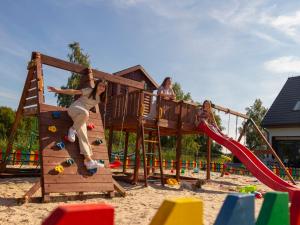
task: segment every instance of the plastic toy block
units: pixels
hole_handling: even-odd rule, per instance
[[[99,145],[103,143],[103,141],[99,138],[97,138],[94,142],[94,144]]]
[[[187,224],[196,225],[203,225],[203,203],[201,199],[193,198],[177,198],[179,199],[168,200],[164,200],[164,201],[158,210],[151,222],[150,225],[189,225]]]
[[[268,192],[264,197],[264,201],[257,220],[256,225],[290,225],[289,214],[289,209],[288,205],[289,201],[288,193],[276,192]]]
[[[91,130],[95,128],[95,125],[93,123],[89,123],[87,126],[88,129]]]
[[[65,148],[65,146],[64,142],[57,142],[56,145],[57,148],[61,150]]]
[[[300,225],[300,191],[298,190],[294,192],[293,195],[291,203],[290,214],[290,219],[291,225]]]
[[[95,175],[93,174],[97,173],[97,168],[93,168],[95,169],[89,169],[87,170],[90,176],[91,175]]]
[[[51,133],[55,133],[57,130],[56,126],[51,125],[53,126],[48,126],[48,131],[53,132]]]
[[[58,173],[62,173],[64,170],[63,166],[59,165],[55,166],[54,170]]]
[[[225,200],[216,220],[214,224],[215,225],[255,225],[254,203],[254,195],[250,194],[244,195],[246,194],[229,194]]]
[[[70,158],[65,161],[68,166],[70,166],[74,164],[75,163],[74,159]]]
[[[43,221],[42,225],[74,225],[78,224],[101,225],[114,225],[114,209],[112,206],[105,204],[78,204],[74,205],[64,205],[57,208]]]
[[[52,118],[55,119],[59,119],[61,116],[61,112],[57,111],[53,112],[52,113]]]

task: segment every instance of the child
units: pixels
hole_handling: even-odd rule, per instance
[[[105,100],[105,95],[106,83],[100,79],[96,83],[94,88],[85,88],[80,90],[70,89],[58,89],[54,87],[48,86],[48,91],[61,94],[74,95],[80,95],[82,96],[72,103],[68,109],[68,115],[72,118],[73,122],[73,126],[69,128],[68,135],[68,140],[71,142],[75,142],[76,136],[77,135],[79,143],[80,150],[80,154],[84,155],[84,164],[88,170],[101,167],[104,167],[104,165],[95,160],[92,159],[92,149],[88,139],[86,123],[89,118],[89,110]]]
[[[211,104],[209,100],[205,100],[203,103],[202,108],[199,108],[199,109],[196,114],[195,123],[195,124],[197,128],[201,121],[204,121],[212,128],[219,133],[221,133],[221,131],[218,127],[212,110]]]

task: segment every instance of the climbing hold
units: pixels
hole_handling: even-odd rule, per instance
[[[181,169],[181,174],[184,174],[185,173],[185,169]]]
[[[53,111],[55,112],[52,112],[52,118],[55,119],[59,119],[61,116],[61,112],[57,111]]]
[[[66,142],[69,142],[68,136],[66,135],[65,134],[64,139]]]
[[[70,166],[74,164],[75,163],[74,159],[70,158],[65,161],[68,166]]]
[[[97,145],[99,145],[103,143],[104,142],[100,139],[98,138],[93,142]]]
[[[60,141],[62,142],[57,142],[56,145],[57,148],[61,150],[65,148],[65,146],[64,142]]]
[[[56,126],[52,125],[50,126],[48,126],[48,130],[51,132],[55,133],[57,130]]]
[[[87,126],[88,129],[91,130],[95,128],[95,125],[93,123],[89,123]]]
[[[171,171],[172,175],[174,172],[174,170],[172,168]]]
[[[90,176],[91,175],[92,175],[96,173],[97,172],[97,168],[93,168],[95,169],[89,169],[87,170]]]
[[[64,170],[63,166],[62,165],[59,165],[55,166],[54,170],[58,173],[62,173]]]

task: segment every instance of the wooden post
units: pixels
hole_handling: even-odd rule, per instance
[[[241,139],[245,133],[246,131],[246,129],[249,124],[249,120],[250,122],[249,118],[244,125],[241,133],[240,134],[239,138],[237,140],[239,143],[241,140]]]
[[[108,153],[109,161],[111,162],[112,147],[113,143],[113,127],[111,126],[109,130],[109,134],[108,149]]]
[[[150,163],[152,155],[153,143],[149,142],[148,141],[147,150],[148,154],[147,161],[147,174],[150,174]],[[152,140],[153,136],[152,137],[152,132],[149,132],[148,137],[149,140]]]
[[[136,184],[138,183],[139,170],[140,164],[140,150],[142,139],[141,130],[141,126],[139,125],[138,124],[136,140],[135,158],[135,162],[134,173],[133,182],[131,183]]]
[[[211,156],[211,138],[207,136],[207,159],[206,174],[206,179],[209,180],[210,180],[210,172]]]
[[[260,135],[269,148],[276,159],[282,168],[285,172],[288,177],[292,183],[296,185],[296,183],[291,175],[288,170],[283,163],[280,158],[272,147],[271,145],[260,130],[256,124],[251,118],[250,120],[252,124],[256,130]]]
[[[182,122],[183,110],[183,106],[184,102],[182,101],[181,100],[180,104],[178,120],[177,128],[177,132],[176,149],[176,180],[179,181],[180,179],[180,175],[181,171],[180,164],[182,149]]]
[[[128,147],[129,133],[127,130],[125,133],[125,140],[124,153],[123,168],[123,173],[126,173],[126,165],[128,153]]]

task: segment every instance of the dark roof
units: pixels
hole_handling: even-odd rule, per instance
[[[156,90],[159,86],[155,81],[147,72],[141,65],[135,65],[137,66],[133,66],[117,72],[113,73],[115,75],[119,76],[123,76],[130,73],[140,70],[149,80],[156,88]]]
[[[261,124],[264,127],[278,127],[282,126],[286,127],[291,126],[300,126],[300,111],[295,111],[293,110],[297,102],[300,101],[300,76],[292,77],[288,78],[288,79],[278,95],[268,111],[265,116]]]

